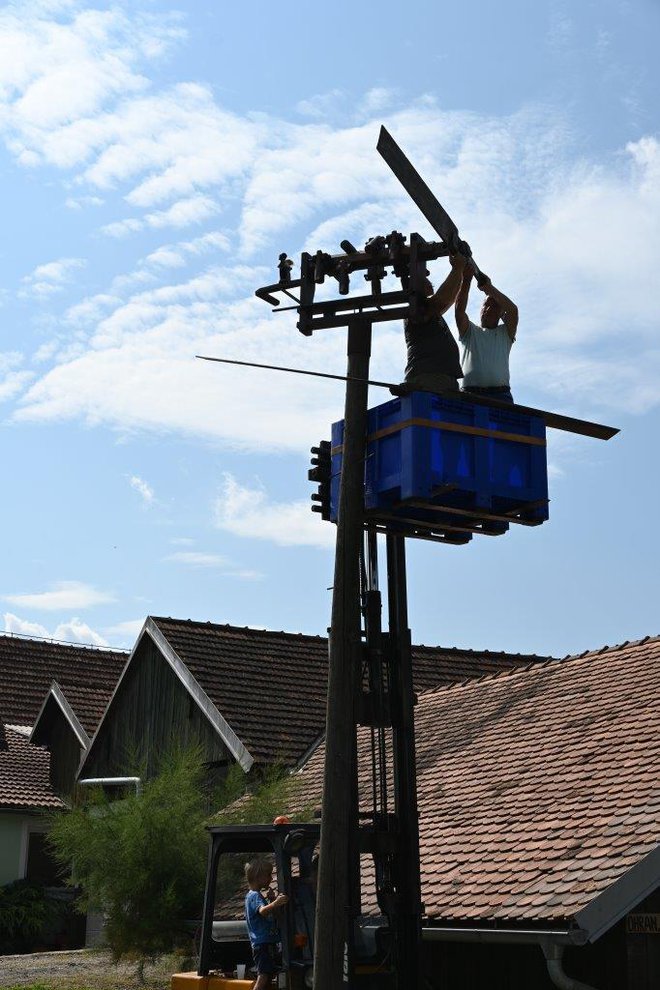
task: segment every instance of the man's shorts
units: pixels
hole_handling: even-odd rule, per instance
[[[253,958],[258,975],[272,975],[278,972],[280,967],[279,962],[279,953],[275,943],[263,943],[252,946]]]

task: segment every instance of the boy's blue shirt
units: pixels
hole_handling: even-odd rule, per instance
[[[257,945],[276,942],[278,938],[278,927],[272,914],[264,916],[259,913],[259,908],[269,903],[259,890],[249,890],[245,898],[245,911],[247,927],[250,941],[252,945]]]

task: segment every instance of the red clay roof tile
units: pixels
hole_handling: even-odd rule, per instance
[[[128,657],[127,652],[86,647],[11,635],[0,635],[0,710],[5,721],[11,724],[33,725],[53,680],[57,681],[83,727],[91,735],[98,722]]]
[[[66,808],[64,802],[52,791],[49,780],[49,766],[50,756],[47,750],[41,747],[30,745],[26,735],[8,726],[3,726],[4,745],[0,746],[0,808],[39,810]]]
[[[302,757],[323,730],[325,721],[328,641],[325,637],[246,628],[162,617],[152,617],[155,624],[257,762],[281,761],[290,765]],[[547,659],[532,656],[437,647],[415,646],[413,652],[415,688],[419,691],[500,671],[514,669]],[[257,698],[267,717],[258,719],[252,716]]]
[[[659,845],[660,836],[660,640],[655,638],[452,686],[436,688],[421,695],[416,710],[422,894],[428,916],[446,921],[503,920],[514,922],[566,922]],[[302,802],[320,805],[323,753],[320,746],[299,774]],[[362,768],[369,765],[369,733],[359,732]],[[362,792],[365,806],[370,794],[363,773]]]

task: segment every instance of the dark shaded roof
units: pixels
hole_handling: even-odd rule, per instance
[[[125,651],[108,650],[12,635],[0,635],[0,709],[6,722],[12,724],[33,725],[53,680],[57,681],[86,731],[91,735],[119,678],[128,656]]]
[[[299,760],[324,729],[328,646],[326,637],[245,628],[161,617],[150,618],[257,762],[270,762],[280,759],[289,766]],[[481,676],[486,673],[528,665],[532,661],[547,658],[436,647],[413,647],[414,679],[418,691],[444,684]]]
[[[617,919],[642,898],[644,886],[660,884],[660,639],[655,638],[426,692],[416,708],[418,781],[423,899],[427,914],[440,922],[517,924],[546,921],[576,923],[595,935]],[[320,805],[324,751],[320,746],[300,772],[301,791],[295,800]],[[362,760],[366,766],[370,741],[366,732],[360,735]],[[363,779],[364,799],[369,794]]]
[[[0,744],[0,809],[33,810],[66,808],[65,804],[52,790],[49,779],[50,756],[47,749],[29,744],[27,736],[5,724],[2,728],[2,744]]]

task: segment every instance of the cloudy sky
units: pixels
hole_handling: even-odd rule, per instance
[[[274,315],[252,292],[275,277],[278,253],[322,249],[335,252],[345,236],[357,244],[394,228],[430,232],[374,150],[379,127],[384,122],[426,177],[495,282],[518,302],[522,319],[511,365],[515,395],[524,403],[619,425],[623,433],[609,444],[550,432],[551,521],[458,548],[409,543],[410,618],[415,641],[559,655],[660,632],[656,505],[660,391],[657,284],[660,267],[660,163],[657,50],[660,10],[656,0],[509,0],[461,5],[418,0],[404,12],[400,3],[312,5],[128,2],[37,0],[0,6],[0,161],[4,232],[0,278],[4,553],[0,589],[6,631],[130,647],[147,613],[324,634],[329,620],[334,528],[309,512],[308,451],[342,414],[340,384],[199,362],[196,353],[344,372],[344,331],[299,336],[293,313]],[[393,323],[374,330],[373,377],[399,380],[404,362],[401,327]]]

